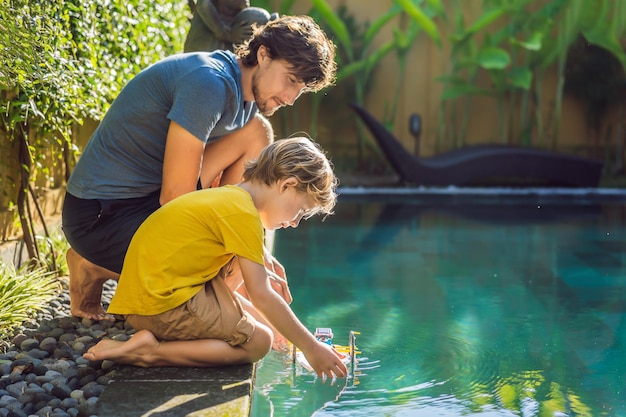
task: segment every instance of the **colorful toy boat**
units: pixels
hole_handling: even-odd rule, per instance
[[[333,343],[333,338],[334,336],[331,328],[316,328],[315,335],[316,339],[333,347],[339,353],[343,354],[342,362],[351,369],[352,373],[356,367],[357,361],[356,355],[361,353],[357,350],[355,342],[356,340],[356,335],[361,333],[354,331],[350,331],[349,336],[349,345],[337,345]],[[294,346],[292,354],[294,364],[298,364],[309,372],[315,372],[302,352]]]

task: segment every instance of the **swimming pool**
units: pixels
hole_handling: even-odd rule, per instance
[[[456,196],[450,195],[361,197],[357,195],[341,195],[334,216],[302,222],[298,229],[281,231],[276,234],[275,254],[287,269],[294,298],[293,309],[308,328],[333,327],[336,343],[346,344],[349,330],[361,332],[356,341],[362,357],[353,379],[322,382],[305,373],[295,371],[286,356],[273,352],[259,364],[252,406],[252,416],[582,416],[626,416],[626,206],[623,198],[589,198],[577,196]]]

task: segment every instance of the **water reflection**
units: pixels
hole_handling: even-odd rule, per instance
[[[261,363],[259,372],[265,375],[273,375],[269,381],[259,381],[255,388],[254,403],[255,415],[262,416],[309,416],[320,410],[324,409],[331,403],[338,400],[340,396],[346,389],[351,379],[346,378],[330,380],[316,378],[313,374],[303,373],[297,369],[286,355],[279,353],[273,352]]]
[[[282,361],[264,360],[257,378],[267,402],[273,404],[275,416],[346,415],[422,415],[623,416],[626,367],[626,220],[624,204],[592,204],[570,207],[560,204],[490,205],[464,202],[442,206],[411,202],[378,203],[340,202],[336,215],[323,222],[311,219],[295,230],[282,231],[276,236],[276,254],[287,268],[294,297],[293,309],[309,328],[332,327],[338,336],[352,329],[362,332],[357,343],[364,356],[381,360],[343,388],[317,385],[305,375],[290,379]]]

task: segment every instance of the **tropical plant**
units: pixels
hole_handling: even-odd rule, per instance
[[[69,244],[66,239],[63,233],[60,229],[57,229],[45,235],[36,235],[35,237],[38,247],[39,256],[38,263],[45,271],[53,273],[58,276],[67,276],[69,273],[65,255],[69,248]]]
[[[185,5],[178,2],[138,0],[125,1],[113,0],[103,4],[97,0],[53,2],[44,2],[28,0],[0,0],[0,140],[5,142],[3,148],[13,151],[18,162],[16,173],[9,171],[3,182],[9,205],[15,202],[29,258],[35,260],[39,258],[35,237],[33,213],[37,213],[46,224],[37,205],[36,180],[47,186],[61,185],[62,180],[51,175],[50,166],[65,168],[64,178],[68,178],[74,155],[78,150],[72,141],[72,127],[87,117],[99,119],[124,83],[144,67],[162,57],[181,50],[185,32]],[[13,189],[6,190],[8,184],[15,184]],[[13,162],[12,158],[3,158],[6,162]]]
[[[68,269],[64,254],[69,246],[61,231],[57,230],[48,237],[42,236],[35,236],[39,251],[38,268],[30,268],[19,259],[14,259],[12,263],[6,264],[0,260],[0,323],[0,352],[4,349],[15,328],[24,323],[36,318],[38,312],[42,311],[45,305],[56,297],[61,289],[61,282],[57,277],[67,276]],[[18,244],[15,251],[21,253],[22,246]],[[23,264],[19,269],[13,266]]]
[[[626,3],[607,0],[599,1],[577,0],[571,3],[567,22],[571,24],[574,32],[567,47],[567,54],[560,66],[562,91],[584,101],[588,130],[588,136],[596,146],[603,144],[605,156],[605,173],[610,174],[622,173],[624,166],[624,95],[626,91],[626,56],[622,42],[626,33]],[[604,120],[608,109],[616,105],[619,115],[614,124],[604,126]],[[556,147],[556,135],[553,142]],[[611,140],[611,136],[615,136],[615,141]]]
[[[314,7],[312,12],[334,36],[338,51],[337,59],[338,63],[337,85],[350,83],[354,96],[351,101],[363,105],[375,70],[383,58],[396,50],[403,76],[406,64],[406,56],[420,28],[439,43],[439,34],[431,18],[441,6],[439,0],[428,0],[425,4],[420,0],[395,0],[388,11],[372,22],[360,27],[355,19],[351,18],[349,11],[343,6],[334,11],[325,0],[310,0]],[[377,45],[377,38],[384,30],[389,30],[388,25],[398,19],[402,20],[403,15],[408,15],[410,19],[404,30],[399,27],[392,28],[394,39]],[[359,165],[363,164],[366,145],[377,151],[376,145],[366,139],[363,125],[358,123],[358,133],[357,160]],[[395,76],[396,86],[391,106],[387,108],[383,121],[390,128],[392,124],[403,78]],[[310,128],[314,130],[318,119],[315,112]],[[324,97],[320,95],[314,99],[319,102]]]
[[[452,52],[448,74],[439,78],[444,84],[439,123],[437,148],[442,149],[445,145],[440,141],[447,141],[454,147],[463,147],[472,97],[482,95],[494,97],[498,102],[497,134],[504,143],[520,142],[525,145],[532,145],[534,136],[538,144],[556,149],[562,108],[567,57],[577,39],[582,36],[588,44],[603,48],[611,53],[622,66],[626,65],[626,56],[618,41],[625,31],[626,17],[626,8],[621,2],[586,0],[492,0],[483,2],[482,14],[467,26],[461,10],[461,1],[457,0],[450,8],[455,18],[443,20],[452,25],[448,30],[454,34],[449,39]],[[557,86],[554,93],[554,106],[551,131],[544,121],[544,94],[543,75],[551,65],[556,65],[557,77]],[[491,87],[480,87],[476,85],[476,78],[480,71],[487,71],[491,80]],[[449,103],[455,100],[465,100],[460,122],[456,114],[459,108]],[[513,117],[519,107],[519,125]],[[446,132],[446,126],[453,126],[454,131]],[[551,139],[548,146],[548,135]]]
[[[346,94],[347,105],[350,101],[361,104],[365,101],[366,92],[371,84],[373,72],[379,62],[394,49],[393,41],[374,49],[372,42],[383,26],[399,13],[399,10],[384,15],[372,24],[358,22],[351,14],[346,7],[339,7],[336,11],[327,6],[324,1],[319,1],[315,11],[323,27],[332,35],[337,46],[337,63],[338,69],[336,81],[337,89],[343,89]],[[362,124],[357,124],[357,164],[362,167],[363,165],[366,146],[375,149],[372,143],[368,142]],[[317,128],[318,111],[324,96],[320,94],[312,98],[314,111],[311,119],[310,130],[314,132]]]
[[[479,95],[490,95],[497,99],[499,134],[502,139],[506,139],[506,119],[504,101],[506,96],[516,89],[529,90],[531,78],[528,68],[517,64],[510,66],[514,60],[509,52],[511,44],[517,49],[534,50],[543,37],[521,19],[528,19],[527,14],[518,13],[520,21],[513,21],[503,29],[495,33],[492,28],[495,23],[505,21],[529,1],[519,0],[514,2],[489,2],[490,6],[483,10],[481,15],[467,26],[458,0],[450,9],[455,10],[454,19],[445,19],[453,25],[449,30],[454,34],[449,37],[451,45],[450,74],[437,78],[446,84],[442,96],[437,149],[443,148],[441,141],[447,140],[454,147],[463,146],[472,96]],[[476,86],[476,79],[480,70],[487,70],[492,80],[492,89]],[[448,101],[460,98],[464,100],[461,120],[458,119],[456,106],[448,106]],[[450,125],[457,128],[449,132],[444,131],[448,124],[444,118],[450,108]],[[529,35],[528,39],[518,40],[520,32]],[[482,44],[478,43],[478,39],[482,39]]]
[[[59,292],[61,287],[58,280],[53,279],[53,272],[46,271],[42,268],[30,270],[26,268],[17,269],[11,264],[0,263],[0,324],[0,342],[5,341],[11,336],[16,327],[35,318],[37,313],[41,311]]]

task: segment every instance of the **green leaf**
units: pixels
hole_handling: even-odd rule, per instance
[[[601,47],[609,51],[621,62],[622,66],[626,68],[626,56],[623,48],[618,38],[618,19],[614,18],[610,13],[607,2],[603,1],[600,7],[594,7],[595,2],[591,3],[587,1],[582,4],[584,5],[583,12],[588,13],[595,12],[594,17],[597,19],[590,19],[586,14],[583,20],[583,27],[581,31],[586,40],[590,43]]]
[[[525,67],[514,67],[509,74],[509,77],[511,84],[518,88],[525,90],[529,90],[531,86],[533,77],[533,73],[529,68]]]
[[[507,11],[503,8],[499,8],[497,9],[493,9],[482,15],[467,29],[467,33],[473,34],[483,29],[492,23],[500,17]]]
[[[576,6],[579,6],[580,16],[579,23],[583,31],[601,31],[606,28],[609,11],[609,2],[601,0],[582,0],[577,2]]]
[[[380,47],[372,54],[366,58],[366,71],[368,72],[372,70],[375,66],[377,64],[390,52],[395,49],[395,42],[387,42]]]
[[[519,40],[514,38],[510,40],[512,44],[518,45],[525,49],[533,51],[539,51],[542,47],[543,33],[539,31],[534,31],[531,35],[527,40]]]
[[[609,33],[605,32],[597,31],[584,31],[583,35],[588,42],[595,45],[599,46],[609,51],[621,62],[622,66],[626,69],[626,55],[619,41]]]
[[[389,11],[379,18],[372,23],[367,29],[364,35],[364,45],[368,46],[371,42],[375,35],[379,33],[382,27],[389,22],[389,21],[400,13],[400,9],[397,7],[392,7]]]
[[[407,34],[406,34],[401,30],[397,28],[393,28],[393,33],[394,39],[399,49],[404,49],[410,44],[410,40]]]
[[[441,100],[449,100],[464,96],[479,95],[485,95],[489,96],[492,95],[491,91],[473,86],[473,85],[466,84],[464,85],[458,85],[452,86],[445,88],[441,96]]]
[[[482,68],[489,69],[504,69],[510,64],[511,60],[510,56],[508,52],[501,48],[493,47],[488,47],[479,51],[477,58],[477,62]]]
[[[341,66],[336,75],[337,83],[353,75],[361,72],[366,73],[372,70],[377,63],[386,55],[392,51],[395,47],[395,42],[389,42],[379,47],[376,52],[361,60],[352,62],[347,65]]]
[[[420,7],[415,4],[410,0],[395,0],[396,3],[421,27],[424,32],[430,36],[437,45],[437,46],[442,47],[441,38],[434,22],[422,11]]]
[[[339,41],[345,49],[346,52],[351,59],[353,58],[354,52],[351,40],[346,26],[325,0],[311,0],[312,4],[329,26]]]
[[[444,14],[444,8],[441,0],[426,0],[426,3],[435,11],[439,14]]]
[[[359,61],[355,61],[350,63],[346,65],[341,66],[337,72],[336,77],[337,83],[365,69],[366,67],[366,63],[363,59]]]

